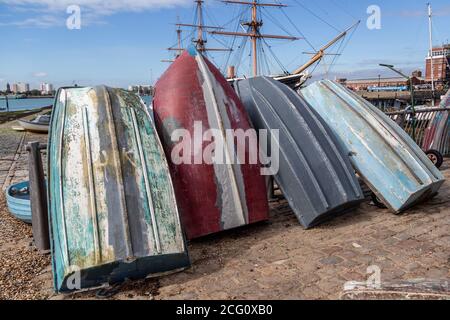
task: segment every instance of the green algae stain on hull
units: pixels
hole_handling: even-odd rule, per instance
[[[189,260],[184,240],[168,166],[151,118],[138,97],[122,90],[103,87],[88,88],[67,88],[59,90],[55,103],[51,126],[49,149],[49,202],[54,278],[55,287],[57,291],[95,287],[129,278],[140,278],[182,269],[189,266]],[[67,287],[67,281],[75,272],[79,272],[81,288]]]

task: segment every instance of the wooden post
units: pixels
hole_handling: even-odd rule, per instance
[[[38,142],[32,142],[28,144],[27,149],[29,156],[29,168],[30,190],[32,217],[32,225],[34,241],[36,248],[41,251],[46,251],[50,250],[49,222],[48,219],[47,190],[41,155],[41,150],[46,148],[47,146]]]
[[[251,37],[253,54],[253,74],[255,78],[258,74],[258,58],[257,53],[258,55],[257,48],[257,38],[259,26],[258,27],[257,14],[257,8],[256,4],[257,4],[256,0],[253,1],[252,12],[252,27],[253,31],[252,32],[253,36]]]
[[[6,111],[9,112],[10,110],[9,109],[9,105],[8,94],[5,95],[6,103]]]
[[[278,200],[275,196],[274,183],[274,177],[272,176],[268,176],[266,180],[267,184],[267,194],[269,202],[272,202]]]

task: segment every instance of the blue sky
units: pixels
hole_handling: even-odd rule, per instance
[[[4,89],[6,82],[28,82],[34,87],[43,82],[51,82],[57,86],[70,85],[75,82],[81,85],[107,84],[112,86],[125,87],[130,84],[154,82],[169,65],[160,61],[172,56],[164,49],[176,43],[175,27],[171,24],[179,17],[182,22],[192,23],[194,16],[192,0],[31,0],[0,0],[0,33],[3,44],[0,51],[0,87]],[[362,23],[351,38],[342,55],[328,72],[327,77],[342,76],[352,78],[391,74],[377,68],[378,62],[391,63],[406,71],[424,67],[424,61],[428,48],[428,24],[426,12],[426,0],[285,0],[289,8],[264,10],[265,33],[298,35],[300,30],[316,49],[360,18]],[[271,48],[287,70],[293,70],[309,58],[301,52],[312,50],[305,40],[294,42],[274,40],[269,42]],[[446,0],[433,0],[434,18],[433,36],[435,45],[450,40],[450,2]],[[218,24],[230,29],[235,28],[237,22],[227,23],[237,16],[238,10],[234,5],[225,5],[215,0],[206,0],[207,24]],[[66,29],[67,7],[72,4],[78,4],[81,9],[81,30],[70,30]],[[370,5],[378,5],[381,9],[381,30],[369,30],[365,24],[368,18],[367,9]],[[323,77],[333,57],[329,56],[324,63],[315,69],[315,76]],[[221,53],[212,55],[213,61],[220,67],[225,66],[226,54]],[[209,36],[209,46],[220,47],[228,44],[232,39],[223,39],[221,44]],[[245,53],[240,72],[248,73],[248,53]],[[290,17],[294,25],[286,22],[285,13]],[[271,18],[283,24],[280,28]],[[280,72],[276,65],[271,72]]]

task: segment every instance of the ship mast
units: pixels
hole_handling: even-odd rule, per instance
[[[206,47],[207,40],[205,39],[204,34],[205,31],[214,30],[221,30],[224,28],[213,26],[209,26],[204,24],[203,11],[203,6],[204,0],[195,0],[196,5],[197,9],[197,20],[194,24],[178,23],[176,24],[179,28],[184,27],[192,27],[196,29],[197,33],[197,37],[192,42],[195,43],[196,47],[199,52],[204,53],[208,51],[231,51],[231,49],[223,48],[210,48]],[[177,49],[172,49],[175,50]]]
[[[253,75],[258,76],[258,40],[266,38],[273,39],[293,40],[291,41],[302,39],[297,37],[274,35],[269,35],[261,34],[260,30],[263,25],[263,21],[258,19],[258,8],[263,7],[286,7],[288,6],[283,4],[267,3],[259,3],[258,0],[248,1],[225,0],[221,2],[229,4],[245,5],[251,7],[251,21],[241,24],[249,27],[248,33],[234,32],[214,31],[209,31],[209,33],[217,35],[231,36],[244,37],[250,37],[252,44],[253,71]]]
[[[183,50],[182,43],[182,38],[181,40],[182,33],[181,26],[178,26],[177,31],[176,29],[177,37],[177,47],[171,47],[166,50],[172,51],[176,51],[178,52],[176,56],[177,57],[181,55],[184,49]]]
[[[201,0],[196,0],[197,4],[198,25],[197,30],[197,39],[195,42],[197,43],[197,47],[200,52],[204,52],[205,50],[205,45],[206,41],[203,38],[203,14],[202,5],[203,1]]]
[[[434,64],[433,51],[433,47],[432,26],[432,8],[430,3],[428,3],[428,11],[429,25],[429,29],[430,55],[430,61],[431,75],[432,95],[433,95],[432,102],[434,108],[435,102],[435,97],[434,99],[435,94],[435,90],[434,71]]]

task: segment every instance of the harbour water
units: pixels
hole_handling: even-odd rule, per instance
[[[30,110],[37,109],[48,106],[53,105],[53,99],[51,98],[40,98],[36,99],[10,99],[8,100],[9,104],[9,111],[15,111]],[[2,109],[6,107],[6,100],[4,99],[0,99],[0,112],[4,112],[7,111]]]
[[[9,111],[17,111],[28,110],[39,109],[48,106],[53,105],[53,98],[39,98],[37,99],[9,99]],[[5,112],[4,108],[6,108],[6,99],[0,99],[0,112]],[[151,102],[151,96],[145,96],[141,98],[148,106]]]

